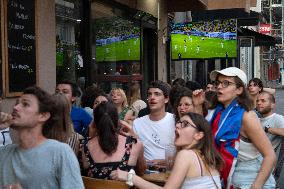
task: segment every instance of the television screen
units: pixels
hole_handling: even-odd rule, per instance
[[[94,28],[96,35],[95,44],[96,42],[96,57],[95,55],[96,62],[106,62],[129,61],[140,61],[140,28],[135,26],[132,22],[118,17],[111,17],[109,18],[101,18],[96,20],[95,28]]]
[[[228,20],[218,20],[202,22],[194,22],[180,23],[173,25],[171,32],[171,55],[173,60],[188,59],[196,59],[219,58],[235,58],[237,55],[237,42],[236,37],[237,27],[235,18]]]

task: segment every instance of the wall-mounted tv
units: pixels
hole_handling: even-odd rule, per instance
[[[219,20],[200,22],[191,22],[174,24],[171,30],[171,54],[172,60],[191,59],[198,59],[221,58],[233,58],[237,57],[237,33],[237,25],[236,19],[231,19],[227,20]]]
[[[127,20],[117,17],[109,17],[107,18],[100,18],[95,20],[94,28],[96,48],[96,53],[95,58],[96,62],[107,62],[128,61],[140,61],[140,28],[134,25],[131,21]]]

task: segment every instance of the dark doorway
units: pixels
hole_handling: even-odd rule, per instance
[[[149,28],[144,28],[143,31],[142,38],[143,36],[142,43],[143,48],[142,59],[142,72],[143,76],[142,93],[142,98],[145,99],[146,97],[146,91],[150,82],[156,79],[157,79],[157,33],[155,29]]]
[[[207,81],[206,82],[206,77],[205,73],[206,75],[205,69],[206,71],[205,66],[205,60],[198,60],[196,64],[196,81],[203,87],[204,87]]]

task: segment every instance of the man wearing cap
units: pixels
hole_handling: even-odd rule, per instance
[[[147,95],[148,97],[148,106],[150,110],[150,114],[134,120],[133,124],[133,128],[134,132],[138,135],[139,139],[144,143],[144,152],[145,158],[149,164],[155,164],[165,159],[165,149],[168,144],[173,144],[174,136],[175,124],[174,115],[165,111],[165,107],[169,100],[170,87],[167,83],[160,81],[153,81],[149,86]]]
[[[230,67],[219,71],[215,70],[210,75],[211,80],[215,81],[216,88],[217,92],[218,104],[210,121],[215,140],[216,147],[222,156],[226,164],[220,173],[223,181],[224,188],[268,188],[273,187],[273,181],[265,183],[267,179],[274,179],[270,177],[276,157],[271,144],[269,140],[266,136],[261,126],[260,122],[252,108],[253,103],[250,99],[246,90],[247,78],[245,73],[237,67]],[[250,162],[257,166],[258,164],[259,171],[251,170],[249,164]]]

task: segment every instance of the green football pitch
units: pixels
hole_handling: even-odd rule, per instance
[[[217,58],[236,57],[237,55],[237,44],[236,40],[226,40],[218,38],[214,38],[195,36],[191,36],[183,34],[171,34],[171,47],[172,59],[184,59],[213,58]]]
[[[111,61],[131,61],[140,60],[140,38],[135,38],[131,39],[125,40],[118,42],[114,42],[114,43],[101,46],[96,46],[96,62]]]

